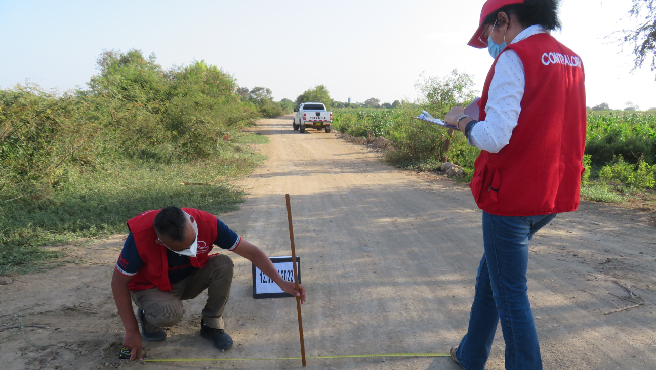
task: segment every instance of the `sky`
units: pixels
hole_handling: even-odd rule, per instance
[[[329,1],[297,0],[225,0],[203,1],[134,0],[92,1],[0,0],[0,88],[8,89],[28,81],[47,89],[66,90],[87,87],[86,83],[98,72],[96,60],[104,50],[125,51],[140,49],[144,55],[154,54],[159,64],[166,69],[202,60],[233,76],[241,87],[263,86],[272,90],[274,99],[294,99],[306,90],[321,84],[327,87],[333,100],[359,102],[374,97],[386,102],[404,99],[412,101],[417,98],[415,83],[428,77],[446,78],[454,69],[473,76],[477,96],[493,60],[485,49],[476,49],[465,45],[477,28],[483,0],[333,0]],[[636,24],[628,15],[632,0],[562,0],[560,10],[562,30],[552,33],[556,38],[581,56],[586,70],[587,106],[593,106],[605,102],[613,109],[624,109],[629,101],[645,110],[656,106],[656,72],[650,71],[648,65],[632,73],[633,59],[630,46],[624,52],[621,45],[613,41],[618,31]]]

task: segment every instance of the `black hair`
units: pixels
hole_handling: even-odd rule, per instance
[[[502,7],[488,15],[484,20],[482,24],[492,24],[496,22],[500,12],[504,12],[509,15],[514,14],[522,25],[524,27],[528,27],[532,25],[538,24],[543,26],[545,30],[554,30],[562,28],[558,15],[558,10],[559,0],[525,0],[520,4],[513,4]]]
[[[169,206],[159,211],[154,220],[153,225],[158,235],[166,236],[170,238],[174,241],[178,241],[179,242],[184,240],[185,230],[185,226],[187,218],[184,212],[180,208],[173,206]]]

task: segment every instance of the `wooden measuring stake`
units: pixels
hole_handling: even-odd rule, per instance
[[[290,199],[290,194],[285,194],[289,225],[292,256],[294,277],[295,283],[295,289],[299,291],[298,275],[295,248],[294,238],[292,217]],[[302,365],[306,367],[306,358],[305,353],[303,331],[301,309],[301,305],[300,296],[297,296],[296,299],[297,304],[298,318],[300,338],[301,352],[302,356]]]

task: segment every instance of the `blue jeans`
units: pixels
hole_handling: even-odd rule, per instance
[[[497,328],[500,319],[506,347],[505,354],[505,369],[510,370],[542,370],[542,362],[536,329],[527,294],[527,280],[526,276],[528,257],[528,242],[537,231],[552,220],[557,214],[533,216],[496,216],[483,211],[482,221],[484,245],[484,254],[481,260],[476,281],[474,301],[471,308],[468,330],[457,350],[456,354],[461,365],[468,370],[483,370],[487,361]]]

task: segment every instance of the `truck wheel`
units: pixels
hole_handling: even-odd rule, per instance
[[[330,133],[331,131],[331,127],[326,127],[325,130],[326,133]]]
[[[305,131],[305,125],[303,124],[301,124],[299,129],[300,131],[300,133],[304,133]]]
[[[299,129],[298,125],[294,122],[293,124],[293,128],[294,130],[298,130]]]

